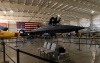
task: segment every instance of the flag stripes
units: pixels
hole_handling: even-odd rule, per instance
[[[17,25],[17,30],[19,31],[21,29],[25,30],[25,32],[29,32],[33,29],[39,28],[37,27],[41,25],[41,23],[39,22],[18,22],[16,23]]]
[[[0,26],[7,27],[7,23],[0,23]]]

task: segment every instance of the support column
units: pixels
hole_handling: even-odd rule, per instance
[[[93,30],[93,15],[91,15],[90,24],[90,30]]]
[[[78,24],[76,25],[80,26],[80,20],[79,18],[77,22]]]
[[[9,32],[9,20],[7,24],[8,30]]]

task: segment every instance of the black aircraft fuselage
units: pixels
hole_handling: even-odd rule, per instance
[[[66,25],[46,25],[48,26],[44,26],[31,31],[31,33],[64,33],[68,32],[68,33],[73,31],[77,31],[85,28],[83,27],[78,26]]]

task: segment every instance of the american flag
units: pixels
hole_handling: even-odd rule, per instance
[[[21,29],[25,30],[25,32],[29,32],[34,29],[39,28],[37,27],[41,25],[41,23],[39,22],[17,22],[17,30],[19,31]]]
[[[7,23],[0,23],[0,26],[7,27]]]

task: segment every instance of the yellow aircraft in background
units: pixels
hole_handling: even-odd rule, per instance
[[[9,29],[6,27],[0,26],[0,39],[11,39],[13,37],[20,37],[20,34],[18,33],[6,31]]]
[[[13,37],[20,37],[20,34],[19,33],[11,32],[0,30],[0,38],[5,39],[11,39]]]

